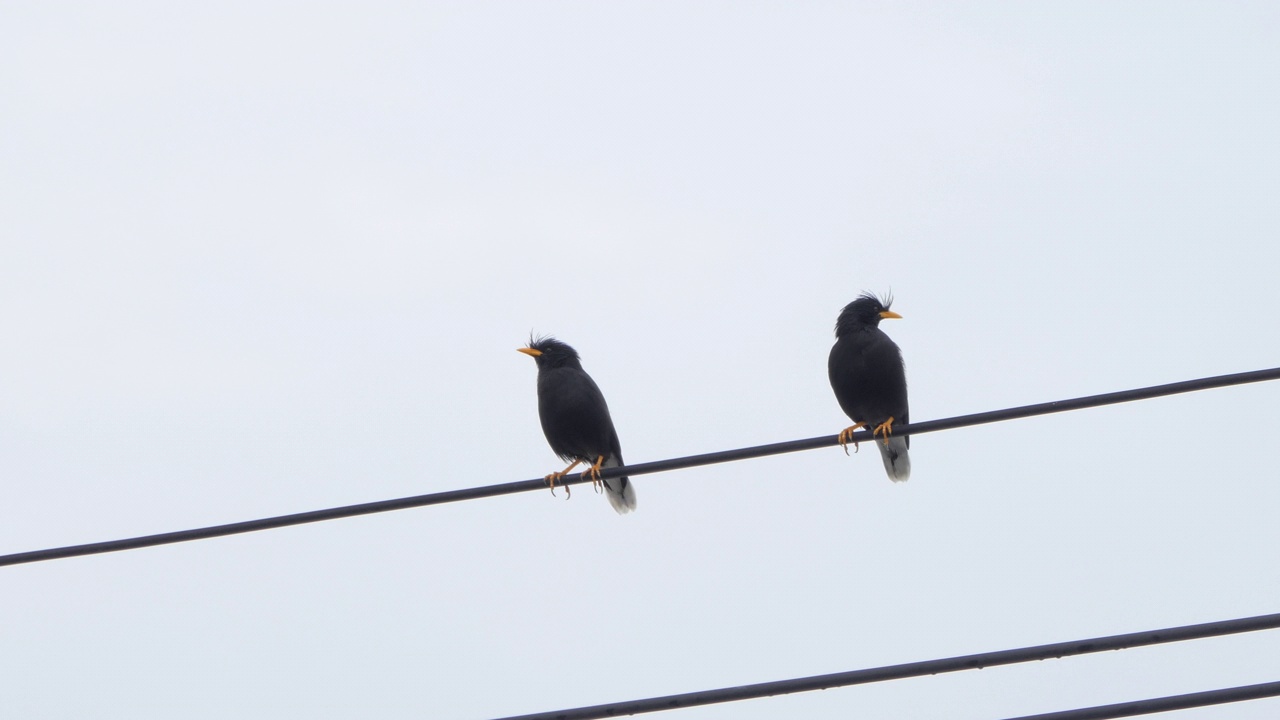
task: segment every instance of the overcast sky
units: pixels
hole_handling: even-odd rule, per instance
[[[0,16],[0,554],[104,540],[535,477],[560,468],[537,423],[534,362],[514,351],[535,331],[573,344],[606,396],[630,463],[835,433],[847,425],[826,379],[835,316],[861,290],[893,291],[898,319],[883,326],[904,351],[915,421],[1280,365],[1280,8],[1271,2],[854,3],[4,2]],[[874,449],[847,458],[838,448],[636,478],[639,511],[623,517],[584,487],[569,500],[537,492],[102,556],[0,568],[0,706],[10,718],[489,718],[1280,611],[1280,495],[1275,450],[1280,383],[1246,386],[916,437],[909,483],[891,484]],[[1280,635],[1274,632],[671,712],[671,720],[870,717],[981,720],[1280,680]],[[1177,718],[1273,719],[1275,699],[1180,713]]]

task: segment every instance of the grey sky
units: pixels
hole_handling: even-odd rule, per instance
[[[884,325],[906,355],[913,419],[919,420],[1278,365],[1280,245],[1280,11],[1274,3],[127,3],[6,3],[0,10],[0,338],[0,553],[87,542],[532,477],[560,468],[537,427],[534,363],[513,351],[535,330],[572,343],[608,399],[627,459],[635,462],[838,432],[845,425],[824,368],[837,312],[861,290],[893,291],[902,319]],[[484,718],[1280,611],[1274,429],[1280,387],[1272,383],[922,436],[913,443],[911,482],[890,484],[874,450],[847,458],[837,449],[636,478],[639,511],[623,518],[584,488],[570,501],[534,493],[126,553],[0,569],[0,707],[21,718]],[[682,711],[675,718],[995,718],[1280,679],[1280,644],[1265,634]],[[1280,705],[1265,701],[1180,713],[1179,718],[1271,719]]]

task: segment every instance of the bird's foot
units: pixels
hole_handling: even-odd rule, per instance
[[[859,422],[841,431],[838,436],[838,441],[840,445],[848,455],[849,454],[847,446],[849,442],[853,442],[855,454],[858,450],[858,443],[852,441],[852,437],[855,431],[866,426],[866,422]]]
[[[565,477],[572,469],[582,462],[576,460],[562,471],[549,473],[544,478],[554,497],[555,492],[556,483]],[[571,491],[569,485],[563,485],[566,492],[566,499],[571,498]]]
[[[554,472],[545,476],[545,480],[554,497],[555,494],[556,483],[562,479],[567,473],[563,472]],[[566,485],[562,485],[566,492],[566,499],[570,499],[571,495],[570,487]]]
[[[885,422],[875,427],[873,431],[873,438],[878,435],[882,436],[886,448],[889,444],[889,437],[892,433],[892,425],[894,421],[894,417],[890,416]]]
[[[603,455],[600,455],[595,463],[587,470],[582,473],[583,480],[589,478],[592,482],[593,488],[598,492],[603,491],[603,482],[600,477],[600,469],[605,459]]]

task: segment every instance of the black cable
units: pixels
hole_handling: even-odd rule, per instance
[[[506,717],[500,720],[589,720],[683,708],[794,693],[1020,663],[1076,655],[1280,628],[1280,613],[1267,615],[1029,647],[786,680],[769,682],[525,715]]]
[[[1280,681],[1259,684],[1128,702],[1012,718],[1007,720],[1103,720],[1172,711],[1228,703],[1280,696]]]
[[[231,535],[324,521],[536,490],[547,488],[543,479],[533,479],[332,508],[227,524],[95,543],[0,555],[0,566],[14,565],[127,550]],[[1280,379],[1280,367],[1264,370],[1226,375],[936,420],[894,427],[895,435],[919,434],[1008,420],[1133,401],[1214,388]],[[837,435],[812,438],[657,461],[602,470],[601,477],[633,476],[808,450],[837,445]],[[559,484],[570,485],[582,483],[581,475],[566,476]],[[871,432],[863,430],[852,436],[859,442],[872,440]]]
[[[892,427],[894,435],[915,435],[1010,420],[1148,399],[1197,391],[1280,379],[1280,367],[1262,370],[1211,377],[1116,392],[1011,408]],[[822,436],[812,438],[646,463],[602,471],[602,477],[638,475],[821,448],[838,444],[837,436]],[[870,430],[862,430],[852,435],[855,442],[873,441]],[[584,482],[575,475],[568,484]]]

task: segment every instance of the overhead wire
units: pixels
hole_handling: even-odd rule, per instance
[[[538,478],[323,509],[218,525],[128,538],[0,555],[0,567],[115,552],[212,538],[366,515],[545,489],[545,479]],[[1197,391],[1280,379],[1280,368],[1271,368],[1023,406],[897,426],[892,430],[896,436],[916,435],[1029,417],[1122,403]],[[826,435],[817,437],[662,460],[601,470],[600,477],[634,476],[829,447],[838,444],[838,435]],[[563,486],[589,482],[580,475],[570,475],[557,482]],[[875,441],[871,431],[864,430],[853,434],[853,442]]]
[[[1106,720],[1187,709],[1280,696],[1280,681],[1134,701],[1010,718],[1006,720]]]
[[[686,693],[500,718],[499,720],[591,720],[662,711],[855,685],[865,684],[1058,658],[1280,628],[1280,613],[1100,637],[940,659]],[[1165,698],[1144,702],[1155,703],[1171,699]],[[1081,714],[1075,720],[1095,717]],[[1121,715],[1098,715],[1097,717],[1121,717]]]

